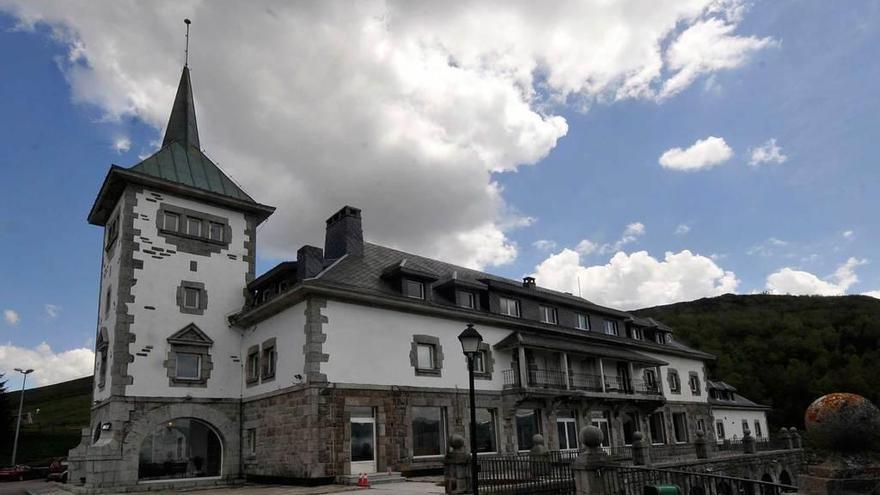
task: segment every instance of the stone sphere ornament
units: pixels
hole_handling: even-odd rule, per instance
[[[805,426],[810,438],[817,446],[847,452],[859,451],[869,448],[875,443],[880,432],[880,410],[868,400],[860,395],[849,393],[833,393],[821,397],[814,401],[807,409],[805,415]]]
[[[590,425],[592,426],[587,426],[581,429],[580,436],[581,443],[592,449],[599,448],[604,437],[601,430],[598,427]]]
[[[465,440],[463,436],[458,434],[454,434],[450,436],[449,444],[451,448],[455,451],[459,451],[463,448],[465,444]]]

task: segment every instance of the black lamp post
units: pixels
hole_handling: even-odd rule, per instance
[[[478,495],[478,467],[477,454],[476,423],[475,397],[474,376],[474,362],[475,358],[480,351],[480,347],[482,343],[482,337],[472,324],[467,324],[467,327],[458,337],[461,343],[463,352],[467,358],[469,378],[470,422],[471,467],[472,490],[474,495]]]
[[[23,377],[20,395],[20,400],[18,416],[16,426],[11,463],[14,468],[16,461],[17,451],[21,419],[23,408],[23,403],[25,386],[27,375],[33,372],[33,369],[24,370],[20,368],[15,368],[16,372],[22,373]]]

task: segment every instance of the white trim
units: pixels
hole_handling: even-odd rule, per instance
[[[171,478],[151,480],[139,480],[137,484],[146,484],[169,483],[189,482],[196,481],[213,481],[222,479],[222,474],[217,476],[206,477],[186,478]]]

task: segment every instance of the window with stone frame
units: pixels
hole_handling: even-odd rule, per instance
[[[250,428],[247,430],[246,443],[246,454],[251,457],[256,455],[256,447],[257,433],[256,428]]]
[[[677,370],[672,369],[668,369],[667,376],[670,392],[674,394],[681,394],[681,387],[680,378]]]
[[[106,328],[101,328],[99,331],[96,346],[98,364],[97,381],[98,388],[101,389],[105,388],[108,363],[108,353],[109,345]]]
[[[170,212],[164,212],[163,217],[162,228],[169,231],[178,232],[180,229],[180,215],[176,213]]]
[[[118,237],[119,233],[119,221],[120,215],[116,214],[111,221],[107,224],[106,229],[105,250],[109,251],[114,244]]]
[[[692,394],[696,396],[701,396],[701,389],[699,375],[697,372],[689,372],[689,383],[690,389]]]
[[[666,443],[666,434],[664,418],[664,414],[661,412],[657,412],[649,415],[649,425],[650,439],[652,444],[658,445]]]
[[[210,351],[214,341],[195,324],[190,324],[168,337],[169,351],[164,363],[169,381],[169,385],[173,387],[206,387],[213,368],[213,363]]]
[[[412,439],[413,457],[442,456],[445,452],[446,429],[445,420],[445,407],[421,407],[417,406],[410,409],[412,432]]]
[[[721,440],[725,439],[725,430],[723,421],[717,419],[716,424],[716,435],[719,440]]]
[[[229,246],[232,237],[229,219],[199,211],[189,209],[162,202],[156,215],[156,225],[159,235],[182,252],[199,255],[209,256],[213,253],[218,253]]]
[[[413,335],[413,339],[411,343],[410,362],[414,370],[416,376],[434,376],[439,377],[442,373],[443,353],[439,338],[426,335]]]
[[[269,381],[275,378],[277,362],[277,350],[275,343],[275,338],[271,338],[262,343],[261,374],[261,381]]]
[[[497,410],[488,408],[476,408],[476,427],[477,451],[480,453],[495,453],[498,451],[497,446],[498,442],[497,435]]]
[[[762,426],[761,428],[761,423],[758,419],[754,420],[755,434],[755,438],[759,438],[763,437]]]
[[[176,301],[181,313],[195,315],[202,315],[207,308],[208,302],[208,295],[204,283],[193,281],[181,281],[177,289]]]
[[[494,369],[494,359],[491,348],[491,345],[485,342],[481,342],[479,352],[475,355],[474,364],[474,378],[476,379],[491,380]]]
[[[246,374],[246,383],[250,386],[259,382],[260,374],[260,351],[259,344],[249,347],[247,354],[245,370]]]
[[[676,412],[672,414],[673,425],[674,441],[677,443],[688,443],[688,433],[687,418],[685,412]]]

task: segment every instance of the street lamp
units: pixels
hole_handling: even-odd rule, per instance
[[[480,351],[480,347],[482,343],[482,337],[472,324],[467,324],[467,327],[458,337],[462,346],[463,352],[467,358],[469,378],[470,424],[471,466],[472,491],[474,495],[478,495],[478,471],[477,450],[476,427],[475,393],[474,380],[474,362],[475,358]]]
[[[17,448],[23,405],[24,392],[27,375],[35,371],[32,369],[23,370],[19,368],[15,368],[15,371],[23,374],[22,384],[20,398],[20,403],[13,447],[11,464],[14,468],[16,464],[16,460]]]

